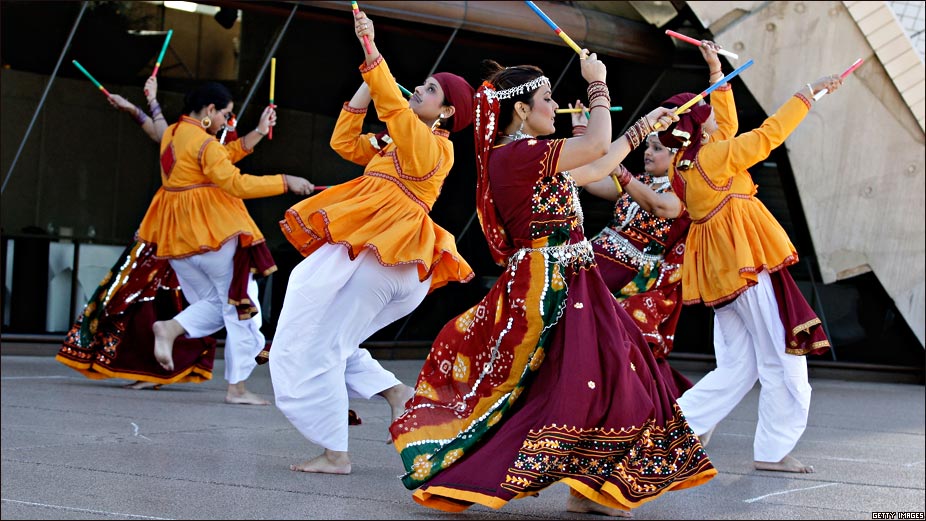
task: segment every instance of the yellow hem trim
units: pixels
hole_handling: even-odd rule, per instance
[[[160,378],[148,375],[108,370],[98,364],[76,362],[56,354],[57,361],[79,372],[87,378],[93,380],[100,380],[112,378],[118,378],[162,384],[189,383],[201,383],[212,379],[212,372],[193,366],[182,373],[169,378]]]

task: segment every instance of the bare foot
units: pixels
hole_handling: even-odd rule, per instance
[[[141,381],[137,381],[123,386],[123,388],[137,390],[150,389],[154,390],[158,390],[161,388],[161,384],[157,384],[153,382]]]
[[[577,497],[570,492],[567,502],[567,512],[582,513],[587,513],[604,515],[612,517],[622,517],[629,518],[633,517],[631,512],[601,505],[585,497]]]
[[[787,454],[780,462],[768,462],[754,461],[754,467],[758,470],[776,471],[798,473],[814,473],[815,471],[813,466],[803,464],[798,460]]]
[[[339,474],[351,474],[351,463],[347,452],[331,451],[326,449],[324,453],[312,459],[297,465],[291,465],[290,470],[294,471],[316,473]]]
[[[174,364],[172,358],[172,352],[174,340],[181,334],[185,333],[183,328],[176,320],[169,320],[167,321],[155,321],[152,327],[155,339],[154,354],[155,358],[166,371],[174,371]]]
[[[269,405],[270,402],[251,392],[246,389],[243,381],[235,384],[229,384],[228,387],[225,402],[231,404],[260,405]]]
[[[706,448],[712,436],[716,427],[716,426],[710,429],[702,435],[699,438],[701,442],[702,448]]]
[[[398,384],[378,394],[385,398],[391,407],[393,421],[404,413],[406,404],[415,394],[415,390],[404,384]]]

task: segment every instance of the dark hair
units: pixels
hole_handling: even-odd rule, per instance
[[[210,104],[214,104],[218,110],[224,109],[233,99],[231,93],[224,85],[214,82],[209,82],[199,86],[190,92],[185,96],[184,103],[183,114],[189,114],[199,111]]]
[[[532,65],[524,65],[504,67],[490,58],[482,61],[483,77],[493,85],[496,91],[500,91],[521,85],[544,75],[541,69]],[[519,101],[526,103],[533,109],[533,96],[536,90],[500,100],[500,106],[498,129],[505,129],[512,121],[514,104]]]

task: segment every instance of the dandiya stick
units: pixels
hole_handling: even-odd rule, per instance
[[[753,65],[754,61],[751,58],[750,60],[712,85],[708,88],[675,110],[675,114],[678,115],[682,113],[698,102],[702,100],[708,95],[715,90],[726,83],[747,68]],[[654,129],[659,129],[661,126],[659,122],[654,125]]]
[[[568,113],[578,113],[584,110],[580,108],[567,108],[565,109],[555,109],[555,113],[559,114]],[[621,106],[613,106],[609,110],[613,112],[623,111]]]
[[[702,45],[702,42],[693,38],[687,36],[671,30],[666,30],[665,33],[671,37],[678,39],[699,47]],[[733,59],[739,59],[738,55],[729,51],[721,49],[716,52],[719,54],[727,56]]]
[[[568,45],[579,54],[581,59],[585,59],[586,57],[580,47],[564,32],[539,8],[535,5],[533,1],[527,0],[526,3],[547,25],[551,27],[558,36]]]
[[[412,96],[412,92],[407,89],[400,84],[396,83],[396,84],[400,90],[406,97],[410,97]]]
[[[331,186],[321,185],[315,185],[314,187],[314,191],[321,191],[326,189],[330,187]]]
[[[847,69],[840,75],[841,79],[845,79],[846,78],[863,63],[863,59],[860,58]],[[818,100],[828,93],[828,89],[824,88],[823,90],[814,95],[814,101]]]
[[[274,56],[271,60],[270,87],[269,100],[269,107],[276,109],[275,100],[275,78],[276,60]],[[270,126],[268,133],[268,140],[273,140],[273,126]]]
[[[372,55],[372,51],[371,46],[369,39],[367,35],[363,35],[363,39],[365,48],[367,53],[368,54]],[[352,9],[355,16],[359,11],[359,7],[356,1],[352,0],[351,5],[352,3]]]
[[[92,83],[109,98],[111,95],[86,69],[77,62],[77,60],[72,60],[72,62]]]
[[[168,30],[166,37],[159,55],[156,61],[156,63],[151,75],[152,77],[156,76],[165,54],[170,40],[171,39],[173,30]]]

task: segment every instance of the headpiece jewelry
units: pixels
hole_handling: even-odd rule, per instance
[[[542,85],[551,83],[546,76],[539,76],[539,77],[517,86],[500,91],[495,91],[493,95],[498,99],[508,99],[537,89]]]

